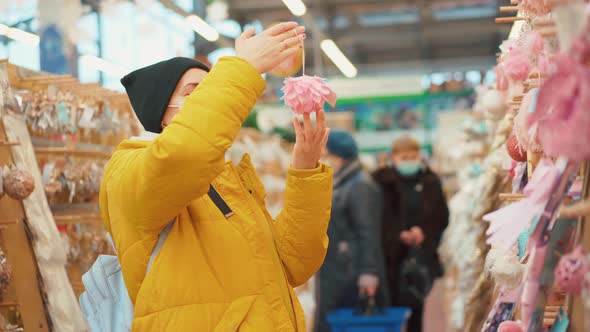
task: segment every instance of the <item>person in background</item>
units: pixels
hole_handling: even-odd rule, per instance
[[[383,206],[382,239],[390,299],[393,305],[410,307],[413,311],[407,328],[409,332],[422,332],[422,315],[424,300],[436,278],[442,274],[442,268],[438,258],[437,249],[442,234],[448,223],[449,211],[439,178],[421,160],[419,143],[410,136],[402,136],[393,143],[392,158],[393,166],[380,169],[373,174],[383,193]]]
[[[358,149],[355,141],[350,133],[340,130],[332,130],[329,135],[323,159],[334,168],[335,175],[333,185],[332,213],[328,233],[330,241],[325,261],[319,273],[319,284],[316,289],[317,299],[317,307],[316,332],[330,332],[330,325],[325,321],[329,313],[336,308],[355,307],[361,297],[376,297],[379,282],[384,276],[384,268],[379,233],[381,225],[381,195],[377,185],[368,173],[364,171],[358,157]]]
[[[239,131],[242,124],[267,86],[261,75],[297,53],[305,29],[293,21],[276,25],[257,35],[249,28],[236,41],[236,57],[222,57],[211,71],[201,63],[187,58],[175,58],[134,71],[121,79],[134,110],[147,132],[139,137],[122,142],[114,153],[105,172],[100,191],[100,207],[103,219],[116,248],[128,292],[135,308],[132,332],[233,331],[259,331],[302,332],[306,330],[304,315],[293,288],[303,284],[321,267],[328,244],[327,231],[330,213],[333,172],[329,166],[319,163],[328,136],[323,109],[317,112],[318,121],[314,129],[309,115],[304,116],[303,125],[294,120],[296,136],[291,165],[287,173],[284,208],[274,221],[265,207],[265,191],[249,157],[245,156],[237,166],[225,161],[225,155]],[[150,256],[163,232],[169,233],[151,265]]]

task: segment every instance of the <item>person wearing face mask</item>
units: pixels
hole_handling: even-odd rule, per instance
[[[317,309],[316,332],[330,332],[330,327],[326,321],[327,315],[336,308],[357,307],[361,299],[367,297],[377,297],[381,305],[385,305],[385,291],[378,285],[384,278],[384,267],[379,234],[381,221],[381,194],[377,185],[368,173],[363,169],[358,157],[358,148],[352,134],[341,130],[332,130],[329,135],[325,151],[322,160],[333,166],[335,173],[333,187],[332,209],[330,225],[328,231],[330,241],[326,258],[317,278]]]
[[[382,190],[384,203],[383,207],[382,238],[390,297],[392,305],[411,307],[412,315],[408,324],[408,332],[422,332],[422,320],[423,302],[435,279],[442,274],[442,268],[438,258],[437,249],[442,234],[448,223],[449,212],[439,177],[422,161],[419,143],[410,136],[403,136],[394,141],[391,158],[392,166],[379,169],[373,175]]]
[[[294,22],[279,24],[257,35],[249,28],[236,41],[236,57],[222,57],[212,70],[192,59],[175,58],[140,69],[125,76],[122,81],[134,110],[146,132],[119,145],[107,166],[100,189],[100,208],[105,225],[114,242],[129,296],[134,305],[133,332],[230,331],[276,331],[283,332],[306,331],[303,312],[293,288],[303,284],[321,267],[328,244],[327,231],[330,213],[333,169],[319,161],[328,136],[323,109],[317,112],[318,123],[314,126],[307,114],[302,124],[295,122],[296,136],[291,165],[288,169],[283,211],[273,221],[265,206],[265,191],[249,157],[245,156],[237,166],[225,161],[225,155],[238,133],[242,124],[267,86],[261,75],[298,53],[305,29]]]

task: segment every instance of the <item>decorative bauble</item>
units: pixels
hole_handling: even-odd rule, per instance
[[[18,169],[11,169],[8,173],[4,174],[3,183],[3,188],[6,194],[12,198],[18,200],[23,200],[27,198],[33,191],[35,187],[34,179],[32,175],[26,171]]]
[[[527,152],[520,145],[515,135],[511,134],[506,143],[506,148],[509,155],[514,161],[521,162],[526,162],[527,160]]]
[[[559,289],[571,295],[575,296],[580,295],[583,287],[586,273],[588,269],[582,246],[579,246],[571,252],[561,257],[555,269],[555,286]]]
[[[481,97],[481,106],[485,111],[487,119],[494,120],[499,120],[503,118],[507,110],[506,97],[507,96],[506,92],[499,91],[495,89],[491,89],[484,93]]]

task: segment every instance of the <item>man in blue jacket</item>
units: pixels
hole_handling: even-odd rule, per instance
[[[380,233],[382,218],[381,214],[382,208],[381,203],[382,197],[378,186],[363,168],[358,158],[358,148],[352,134],[341,130],[332,130],[329,135],[323,160],[334,168],[335,175],[333,185],[332,212],[328,233],[330,240],[326,258],[319,274],[319,288],[317,292],[318,316],[316,323],[316,332],[329,332],[330,327],[326,320],[327,315],[336,308],[355,307],[359,304],[359,295],[366,297],[376,297],[379,281],[384,279],[384,267]],[[378,301],[386,298],[380,290]]]

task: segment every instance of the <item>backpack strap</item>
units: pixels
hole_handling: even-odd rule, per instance
[[[225,217],[228,218],[234,215],[234,213],[221,196],[211,184],[210,186],[208,194],[210,198]]]
[[[147,269],[146,274],[150,271],[152,265],[155,258],[162,248],[166,239],[168,236],[173,224],[174,224],[175,218],[169,222],[159,235],[157,243],[153,250],[149,260]],[[211,184],[210,186],[208,194],[210,198],[225,217],[228,218],[235,214],[221,196]],[[110,235],[107,234],[109,239],[112,244],[112,240],[110,240]]]

